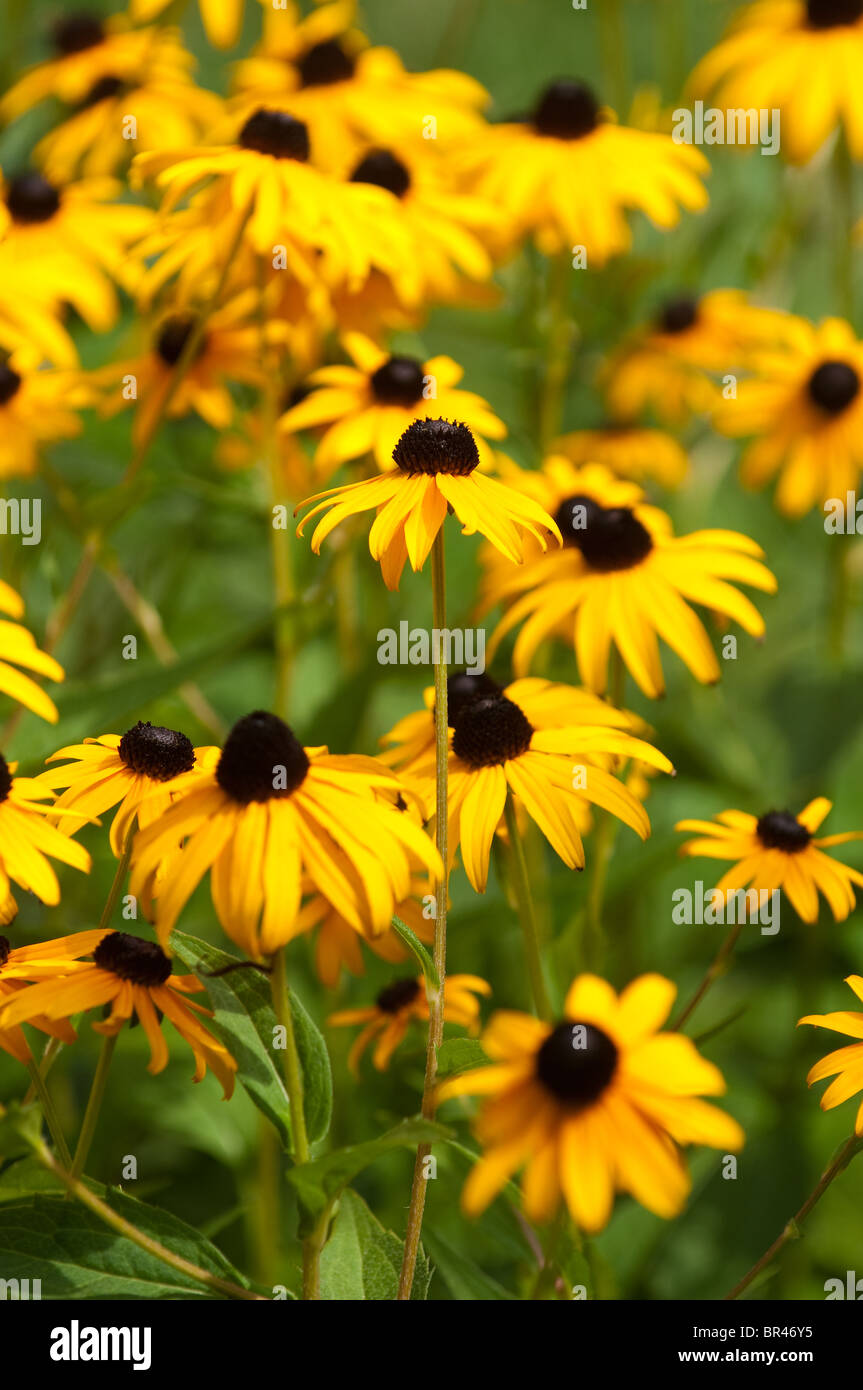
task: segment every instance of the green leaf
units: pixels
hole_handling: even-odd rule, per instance
[[[320,1266],[322,1299],[344,1301],[392,1301],[396,1299],[403,1254],[403,1243],[397,1235],[383,1227],[359,1195],[349,1189],[342,1196],[330,1239],[322,1252]],[[411,1299],[420,1301],[426,1298],[432,1272],[424,1252],[419,1249]]]
[[[210,974],[240,959],[185,933],[174,931],[170,943],[182,963],[197,974],[207,989],[215,1012],[212,1026],[238,1062],[238,1078],[254,1103],[273,1122],[286,1148],[292,1147],[290,1105],[281,1074],[279,1053],[273,1049],[274,1030],[277,1024],[267,980],[256,970],[242,969],[214,979]],[[291,996],[297,1042],[304,1079],[304,1110],[310,1143],[320,1141],[328,1131],[332,1108],[332,1075],[325,1041],[295,994]]]
[[[494,1301],[515,1300],[516,1296],[507,1290],[495,1280],[486,1274],[480,1268],[427,1225],[423,1237],[424,1243],[437,1269],[453,1298],[459,1301]]]
[[[414,931],[398,917],[394,915],[392,919],[392,925],[393,929],[417,960],[421,968],[429,989],[435,992],[440,990],[440,980],[433,961],[426,948]]]
[[[286,1174],[287,1180],[296,1191],[300,1208],[300,1235],[308,1235],[327,1208],[354,1177],[384,1154],[398,1147],[416,1148],[420,1143],[447,1140],[452,1132],[437,1124],[423,1119],[408,1119],[374,1140],[335,1151],[313,1162],[295,1167]]]
[[[444,1042],[438,1050],[438,1065],[437,1076],[439,1080],[476,1068],[489,1065],[489,1060],[478,1039],[464,1038],[454,1038]]]
[[[0,1205],[0,1271],[4,1278],[40,1280],[42,1299],[211,1299],[218,1296],[196,1281],[176,1271],[107,1226],[83,1206],[58,1194],[32,1193]],[[248,1282],[207,1239],[172,1215],[112,1189],[105,1198],[111,1209],[175,1253],[220,1277],[248,1287]]]

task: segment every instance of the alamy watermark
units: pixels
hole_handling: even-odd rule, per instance
[[[438,665],[444,660],[448,667],[464,668],[469,675],[483,674],[485,670],[485,632],[483,628],[465,629],[412,628],[405,619],[399,623],[398,629],[384,628],[377,632],[378,650],[377,657],[379,664],[420,665]]]
[[[41,540],[41,498],[0,498],[0,535],[12,534],[20,536],[23,545],[38,545]]]
[[[775,156],[780,150],[781,114],[779,108],[737,108],[725,110],[713,107],[705,108],[704,101],[696,101],[693,109],[679,108],[673,112],[672,138],[676,144],[699,145],[745,145],[760,146],[761,155]]]
[[[672,920],[675,924],[720,925],[737,925],[748,921],[760,924],[762,935],[776,935],[780,929],[780,905],[781,895],[779,889],[720,889],[716,887],[705,891],[703,881],[697,880],[693,889],[682,888],[672,891]]]

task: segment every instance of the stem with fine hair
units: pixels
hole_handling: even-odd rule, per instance
[[[429,1009],[429,1026],[421,1113],[425,1119],[433,1119],[436,1112],[437,1053],[443,1038],[448,886],[448,763],[449,741],[447,667],[444,643],[436,645],[438,659],[434,667],[435,703],[434,713],[436,765],[435,840],[444,870],[435,887],[435,924],[433,958],[439,984],[436,990],[427,985]],[[410,1299],[419,1248],[426,1194],[425,1165],[432,1146],[424,1142],[417,1149],[406,1228],[403,1260],[397,1296],[401,1302]],[[446,629],[445,567],[444,528],[442,524],[435,538],[432,551],[433,626],[439,633]]]
[[[800,1224],[815,1207],[836,1177],[846,1168],[853,1158],[863,1147],[863,1139],[853,1134],[841,1148],[821,1177],[810,1195],[768,1249],[748,1272],[726,1296],[726,1301],[735,1299],[742,1294],[791,1239],[797,1238]]]
[[[110,1066],[117,1040],[117,1033],[104,1036],[77,1145],[69,1172],[73,1179],[78,1179],[83,1173],[95,1133],[104,1097]]]
[[[54,1104],[37,1063],[31,1058],[27,1064],[32,1084],[32,1090],[38,1097],[45,1121],[64,1168],[69,1169],[72,1163],[71,1157]]]
[[[546,1021],[550,1020],[552,1011],[544,976],[537,923],[523,843],[519,832],[516,813],[511,793],[507,792],[504,812],[509,841],[513,883],[523,934],[525,954],[535,1010],[539,1017]]]

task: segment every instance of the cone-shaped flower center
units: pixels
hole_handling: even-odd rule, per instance
[[[195,763],[194,749],[188,737],[181,732],[139,721],[122,736],[118,749],[118,753],[123,763],[132,771],[160,782],[166,781],[192,769]]]
[[[521,708],[501,693],[467,702],[449,719],[453,729],[452,749],[459,758],[473,768],[498,766],[527,752],[534,730]]]
[[[6,363],[1,363],[0,368],[0,406],[6,405],[16,394],[21,386],[21,377]]]
[[[661,333],[674,335],[686,331],[696,323],[698,316],[698,300],[691,296],[680,296],[667,301],[663,306],[657,318],[657,327]]]
[[[102,20],[95,14],[84,11],[73,13],[58,20],[53,27],[52,35],[55,48],[60,54],[69,55],[86,50],[101,43],[105,38]]]
[[[757,835],[763,846],[770,849],[777,849],[793,854],[805,849],[812,839],[811,832],[804,827],[790,811],[770,811],[759,819],[757,825]]]
[[[841,413],[856,397],[860,389],[860,379],[854,368],[846,362],[832,360],[821,363],[809,378],[807,386],[810,397],[815,404],[830,415]]]
[[[854,24],[863,17],[863,0],[807,0],[807,18],[809,26],[816,29],[822,29]]]
[[[4,936],[0,936],[0,968],[7,962],[11,949],[11,944],[8,938]]]
[[[555,517],[565,545],[579,549],[585,561],[593,569],[603,573],[633,568],[647,557],[653,545],[649,532],[628,507],[604,508],[587,496],[577,495],[564,500],[558,508]]]
[[[536,1075],[545,1088],[558,1100],[568,1104],[587,1105],[598,1099],[612,1080],[618,1062],[618,1049],[606,1033],[592,1024],[566,1021],[554,1028],[540,1048],[536,1060]]]
[[[233,800],[243,805],[289,796],[302,784],[310,768],[310,763],[305,751],[289,727],[278,716],[262,711],[255,711],[239,720],[232,728],[225,743],[216,771],[217,782]]]
[[[14,221],[20,224],[40,223],[50,220],[60,209],[60,194],[56,187],[36,171],[32,171],[13,177],[9,182],[6,193],[6,203],[10,214]]]
[[[560,79],[549,86],[540,99],[533,117],[534,129],[541,135],[567,140],[582,138],[591,133],[599,123],[599,105],[589,87],[582,82],[569,79]]]
[[[172,367],[178,362],[195,327],[195,319],[185,316],[175,315],[166,319],[159,330],[155,343],[156,352],[165,364]],[[194,356],[199,359],[205,348],[206,337],[202,337]]]
[[[327,85],[350,79],[354,73],[354,61],[336,40],[331,39],[317,44],[310,48],[299,61],[297,66],[303,87]]]
[[[444,474],[466,476],[472,473],[480,463],[476,444],[468,427],[463,424],[442,419],[420,419],[414,421],[402,435],[393,452],[393,460],[401,471],[411,476],[421,474]]]
[[[110,933],[100,941],[93,954],[96,965],[120,978],[142,986],[152,986],[165,983],[173,971],[170,960],[157,944],[118,931]]]
[[[471,674],[467,672],[456,672],[449,676],[447,682],[448,708],[448,720],[451,727],[467,705],[478,700],[503,696],[502,688],[486,674]]]
[[[308,128],[303,122],[285,112],[261,108],[246,121],[239,135],[239,143],[243,148],[281,159],[292,159],[302,162],[308,161],[310,150]]]
[[[99,79],[91,88],[81,103],[79,109],[83,110],[94,106],[100,102],[118,95],[126,89],[126,85],[122,79],[116,76],[106,75]]]
[[[417,980],[412,978],[404,978],[392,982],[379,993],[376,999],[376,1006],[381,1012],[389,1014],[396,1014],[415,1002],[420,992],[420,986]]]
[[[413,405],[422,398],[425,378],[422,363],[416,359],[404,356],[392,356],[371,375],[371,386],[378,403],[408,407]]]
[[[400,198],[404,196],[410,187],[411,180],[409,172],[403,163],[388,150],[373,150],[363,158],[351,174],[350,181],[367,183],[384,188]]]
[[[10,793],[12,786],[13,778],[7,762],[4,756],[0,753],[0,802],[5,801]]]

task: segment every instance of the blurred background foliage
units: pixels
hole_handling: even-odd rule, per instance
[[[736,475],[736,446],[695,427],[686,436],[693,472],[676,496],[652,492],[682,532],[705,525],[738,528],[760,541],[780,582],[777,597],[763,600],[768,636],[760,645],[738,632],[738,659],[724,662],[721,685],[703,689],[666,650],[667,698],[651,704],[628,682],[625,702],[647,718],[680,775],[654,782],[648,805],[654,833],[644,846],[624,827],[615,840],[606,910],[609,945],[602,969],[618,988],[640,971],[659,970],[689,998],[721,943],[723,927],[673,925],[673,889],[716,882],[710,861],[679,860],[674,820],[737,807],[759,813],[826,795],[836,803],[826,832],[863,827],[863,634],[857,605],[841,664],[827,654],[828,548],[854,545],[853,569],[859,589],[861,549],[855,537],[826,537],[819,511],[793,524],[778,518],[768,496],[743,493]],[[111,534],[111,547],[144,596],[158,609],[180,660],[167,670],[157,662],[103,573],[97,573],[58,654],[67,671],[56,730],[27,714],[3,752],[32,774],[57,747],[146,719],[185,730],[196,744],[212,742],[177,694],[183,680],[195,680],[226,723],[272,701],[274,681],[268,503],[255,472],[222,473],[214,460],[215,434],[192,418],[163,428],[141,481],[138,505]],[[804,926],[784,901],[779,935],[745,929],[732,971],[712,988],[689,1029],[727,1076],[727,1105],[748,1131],[736,1182],[721,1179],[721,1155],[693,1155],[694,1196],[680,1219],[665,1224],[624,1198],[595,1248],[607,1297],[720,1297],[745,1272],[799,1206],[853,1123],[853,1103],[823,1115],[804,1075],[833,1037],[794,1027],[800,1014],[850,1007],[844,975],[863,970],[863,914],[837,926],[824,907],[817,927]],[[593,382],[598,361],[669,293],[740,286],[763,302],[817,317],[840,311],[835,289],[836,226],[826,163],[795,172],[778,159],[713,146],[710,209],[663,236],[638,218],[633,253],[603,270],[573,275],[572,311],[581,335],[564,402],[566,428],[599,425],[604,412]],[[361,11],[371,40],[396,47],[409,68],[459,66],[488,86],[496,118],[522,113],[553,76],[581,75],[610,100],[652,83],[668,107],[679,105],[683,79],[722,31],[735,6],[725,0],[631,0],[623,5],[626,47],[604,51],[598,0],[579,13],[565,0],[366,0]],[[225,1105],[212,1078],[192,1088],[189,1056],[179,1046],[165,1075],[150,1077],[140,1028],[122,1036],[89,1169],[93,1176],[116,1182],[123,1154],[138,1156],[137,1195],[165,1207],[213,1238],[239,1267],[264,1274],[275,1265],[294,1283],[295,1247],[275,1255],[261,1197],[273,1151],[258,1144],[262,1122],[242,1090]],[[378,665],[376,632],[383,626],[431,624],[429,576],[406,573],[399,595],[387,595],[361,537],[357,565],[361,652],[348,670],[339,647],[332,550],[316,560],[305,541],[293,546],[302,603],[297,616],[291,724],[306,743],[369,753],[396,718],[418,706],[430,672]],[[536,401],[545,325],[524,309],[543,274],[537,257],[528,253],[502,270],[499,308],[436,310],[419,333],[397,335],[395,347],[424,357],[446,351],[465,366],[465,386],[486,396],[511,429],[505,450],[524,466],[536,466]],[[45,479],[7,489],[43,500],[43,541],[37,549],[3,539],[2,575],[25,594],[28,622],[38,637],[77,565],[84,534],[112,507],[129,451],[129,415],[107,422],[90,415],[83,437],[50,450],[50,465],[78,509],[74,526]],[[426,1216],[427,1249],[437,1267],[431,1298],[482,1297],[481,1271],[495,1297],[524,1293],[535,1261],[523,1230],[504,1199],[468,1227],[456,1203],[468,1160],[442,1147]],[[822,1298],[825,1280],[863,1267],[863,1163],[856,1164],[832,1188],[755,1297]],[[479,973],[494,983],[494,1005],[528,1008],[518,924],[493,873],[481,898],[454,874],[449,969]],[[336,1075],[332,1146],[371,1138],[419,1107],[425,1040],[417,1029],[384,1076],[365,1066],[358,1085],[345,1068],[352,1030],[326,1030]],[[15,939],[30,941],[95,925],[113,873],[106,833],[90,826],[80,835],[95,857],[90,878],[65,870],[60,908],[23,900]],[[548,892],[543,903],[558,999],[579,965],[578,916],[586,885],[548,852]],[[367,952],[367,976],[327,993],[315,980],[310,939],[293,947],[294,985],[319,1024],[335,1007],[370,1002],[394,972]],[[413,1159],[400,1150],[365,1172],[355,1183],[384,1226],[402,1232]],[[68,1133],[80,1122],[99,1041],[86,1025],[51,1077]],[[207,47],[195,6],[181,20],[203,84],[224,92],[231,62],[255,41],[260,16],[250,3],[242,46],[226,56]],[[18,7],[4,61],[10,71],[44,55],[47,26],[63,7],[49,0]],[[472,626],[477,542],[460,540],[448,552],[451,625]],[[130,305],[117,331],[101,338],[78,334],[87,366],[122,355],[135,321]],[[14,169],[47,121],[41,112],[1,138],[0,163]],[[204,884],[182,917],[182,929],[224,945]],[[543,674],[576,683],[572,651],[556,646]],[[22,1072],[0,1055],[0,1099],[21,1094]],[[138,635],[138,660],[122,659],[124,637]],[[863,868],[863,845],[843,854]],[[504,652],[492,672],[508,676]],[[295,1223],[286,1197],[285,1232]]]

